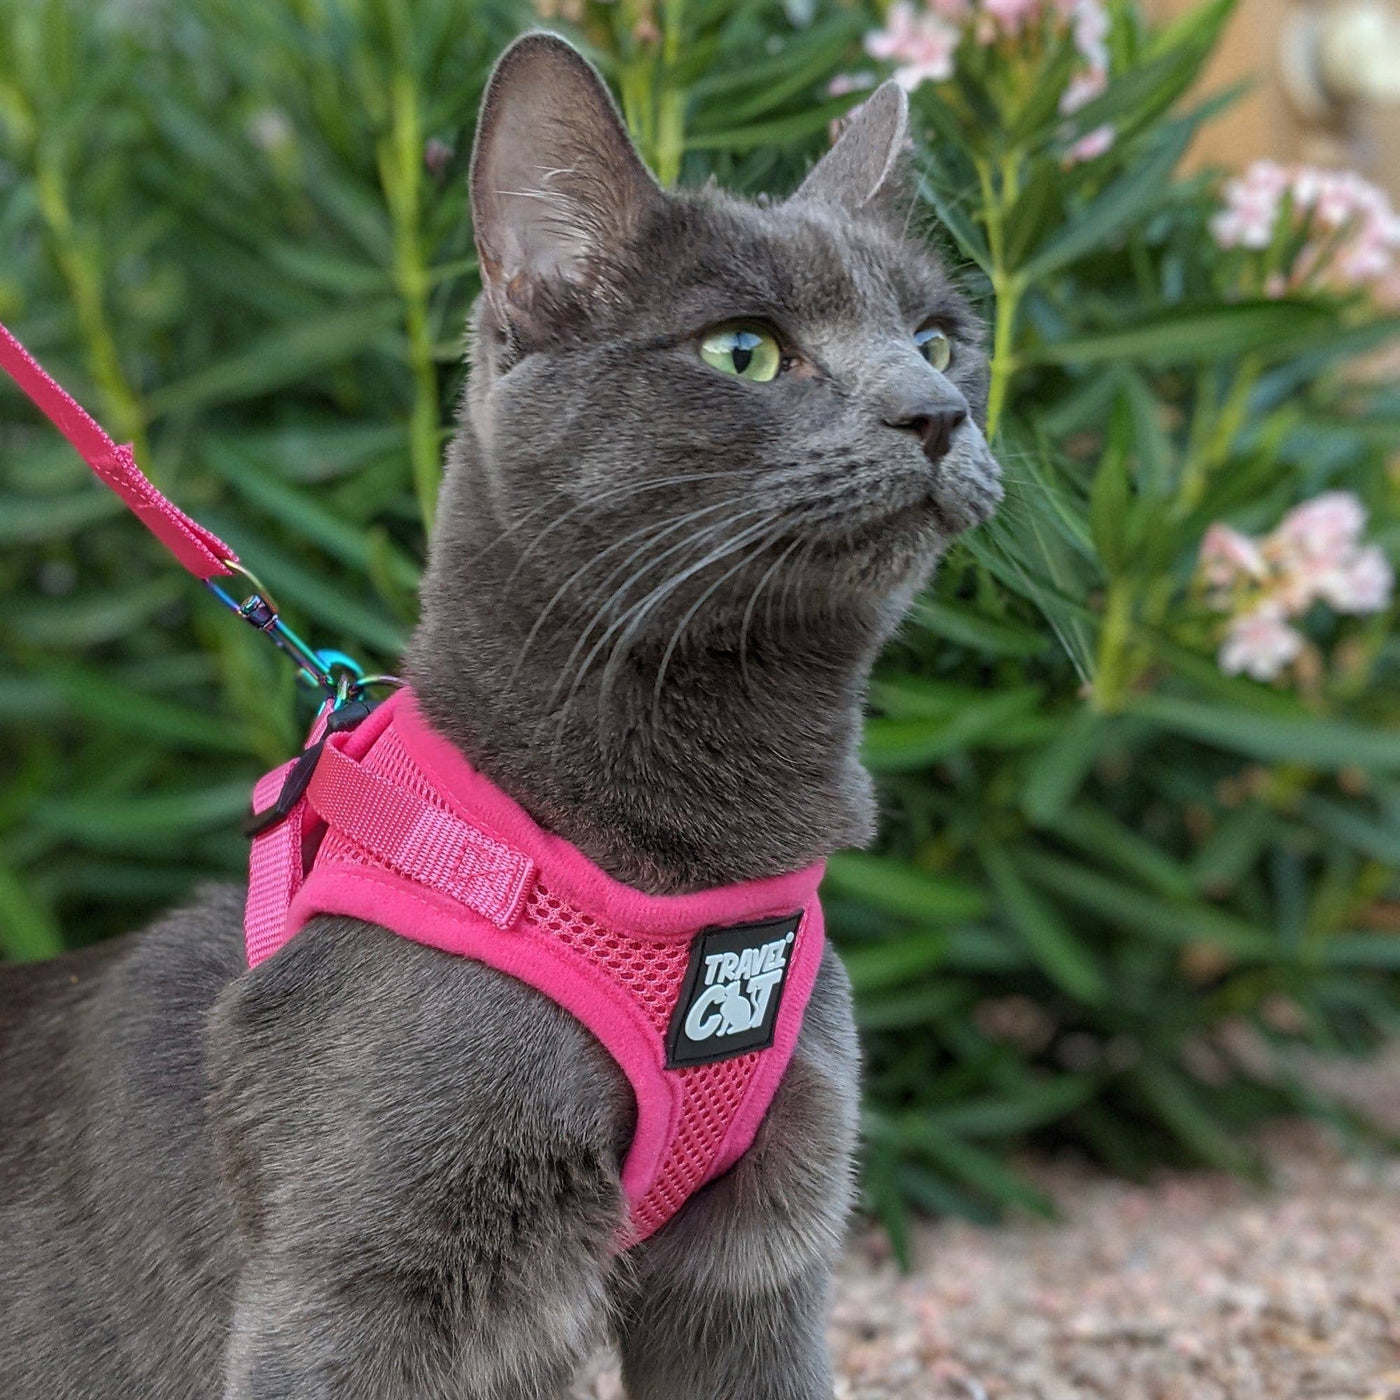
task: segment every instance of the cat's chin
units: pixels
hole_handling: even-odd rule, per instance
[[[924,578],[959,535],[991,518],[1003,495],[995,474],[979,472],[955,480],[938,483],[930,493],[898,507],[871,513],[867,519],[852,511],[839,534],[826,535],[812,549],[812,559],[832,567],[843,586],[886,596]]]
[[[927,497],[866,520],[849,520],[841,534],[818,539],[808,553],[813,567],[829,574],[837,589],[881,597],[893,594],[926,577],[961,529],[948,519],[938,501]]]

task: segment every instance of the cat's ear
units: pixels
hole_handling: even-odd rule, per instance
[[[471,168],[473,219],[483,286],[489,300],[502,310],[528,310],[540,285],[560,280],[587,285],[595,274],[600,253],[627,236],[661,192],[636,153],[605,84],[590,64],[565,41],[547,33],[534,33],[517,40],[498,61],[483,98]]]
[[[898,190],[901,158],[908,141],[908,102],[904,90],[892,80],[881,85],[854,114],[829,152],[813,167],[793,198],[818,201],[854,212],[869,207]]]

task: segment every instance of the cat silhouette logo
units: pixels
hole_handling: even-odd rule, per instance
[[[718,1061],[772,1045],[780,1002],[802,916],[800,912],[780,919],[703,931],[696,939],[683,988],[669,1027],[667,1068],[675,1068]]]

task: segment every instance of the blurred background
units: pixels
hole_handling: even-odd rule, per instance
[[[833,860],[825,898],[855,981],[868,1056],[866,1197],[902,1251],[912,1211],[992,1219],[1009,1204],[1045,1213],[1053,1203],[1015,1161],[1022,1145],[1069,1146],[1124,1175],[1179,1161],[1258,1173],[1252,1128],[1278,1113],[1313,1115],[1358,1141],[1378,1131],[1317,1067],[1371,1051],[1400,1029],[1400,647],[1392,580],[1400,548],[1400,398],[1395,371],[1400,269],[1400,44],[1395,1],[943,0],[885,6],[828,0],[557,0],[537,7],[477,0],[0,0],[0,316],[137,456],[160,487],[235,545],[308,636],[390,670],[408,632],[476,278],[464,185],[476,105],[491,61],[515,31],[541,21],[576,36],[606,71],[644,153],[663,181],[787,192],[871,85],[892,72],[910,92],[919,146],[921,226],[987,313],[993,371],[990,416],[1010,485],[1002,517],[958,548],[877,671],[865,751],[885,801],[881,846]],[[282,659],[186,580],[8,385],[0,388],[0,953],[27,960],[130,930],[207,878],[239,878],[247,853],[238,829],[253,779],[296,748],[311,708]]]

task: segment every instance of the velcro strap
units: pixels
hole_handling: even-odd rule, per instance
[[[533,861],[466,822],[362,767],[331,744],[326,744],[307,790],[307,801],[328,824],[398,874],[459,901],[501,929],[511,928],[519,916],[536,874]]]

